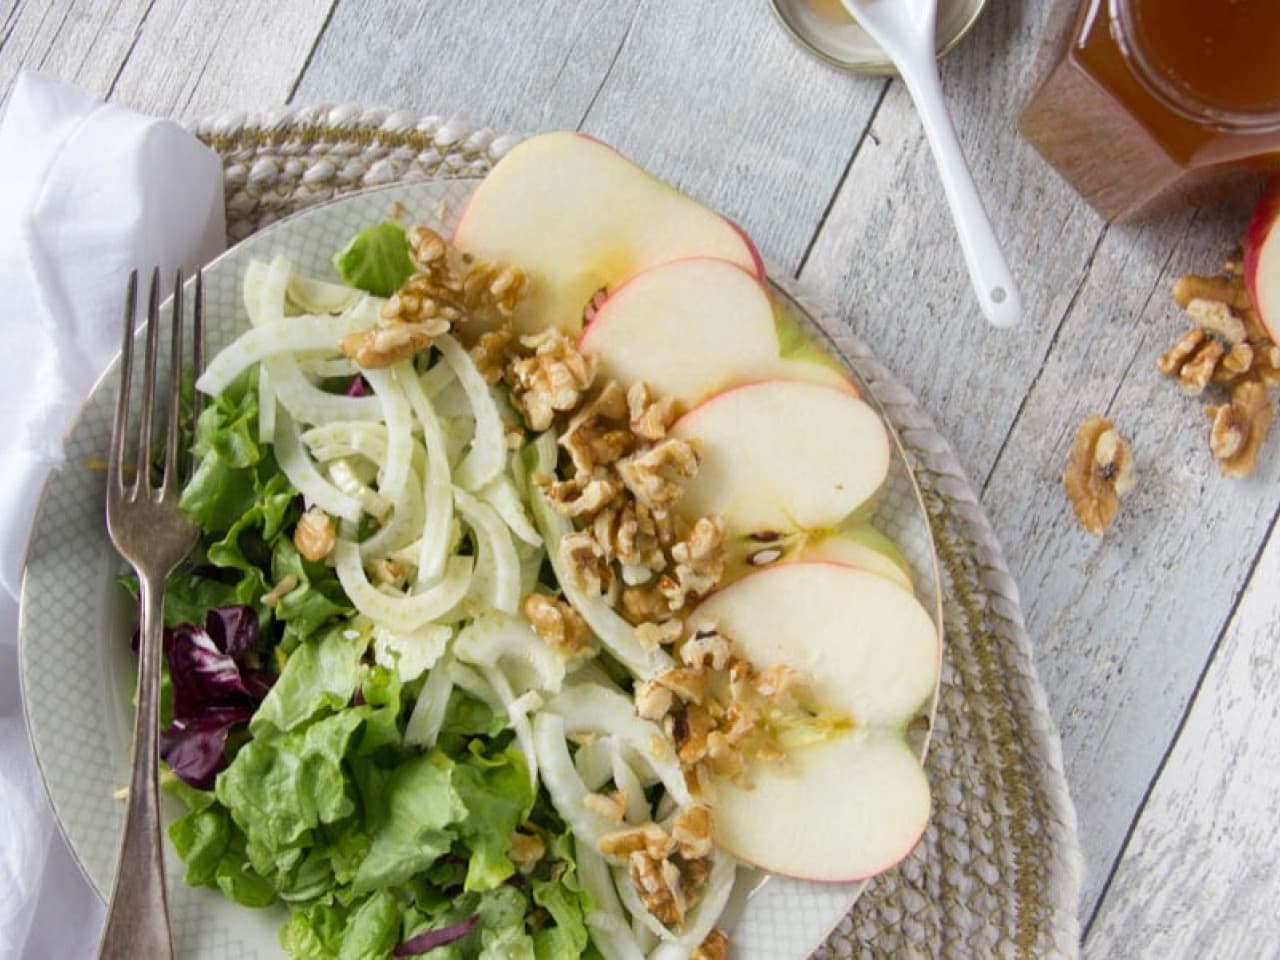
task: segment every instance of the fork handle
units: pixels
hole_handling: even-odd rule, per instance
[[[133,745],[133,763],[124,833],[115,881],[99,955],[106,960],[172,960],[174,954],[168,917],[158,795],[158,759],[159,695],[162,651],[164,579],[140,576],[140,647],[138,692]]]

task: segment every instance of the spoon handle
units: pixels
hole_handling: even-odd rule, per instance
[[[992,325],[1003,328],[1017,324],[1023,315],[1020,295],[966,163],[945,103],[932,50],[924,50],[924,57],[900,58],[897,66],[916,107],[932,150],[957,231],[972,283],[983,313]]]

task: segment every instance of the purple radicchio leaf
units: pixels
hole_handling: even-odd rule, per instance
[[[228,605],[210,610],[206,615],[205,629],[218,649],[239,661],[255,647],[259,635],[259,623],[257,615],[253,608],[246,605]]]
[[[160,754],[179,778],[197,789],[210,789],[218,772],[226,766],[225,746],[230,727],[249,720],[269,690],[274,679],[269,672],[246,663],[258,638],[259,625],[255,612],[246,606],[229,606],[209,611],[204,629],[184,623],[166,636],[166,653],[172,687],[173,723],[160,736]]]
[[[350,397],[359,398],[366,396],[369,390],[367,383],[361,374],[356,374],[347,385],[345,392],[346,396]]]
[[[183,624],[174,631],[175,637],[168,654],[168,662],[173,691],[173,715],[175,719],[186,720],[197,718],[207,709],[217,706],[244,705],[255,706],[256,702],[242,680],[239,667],[233,657],[221,651],[205,630]]]
[[[175,775],[189,785],[200,790],[212,790],[217,774],[226,766],[225,749],[228,732],[233,725],[247,721],[253,714],[255,706],[246,705],[213,707],[194,719],[177,720],[160,734],[160,754]]]
[[[452,926],[423,932],[405,941],[395,948],[392,955],[396,957],[417,956],[436,948],[460,940],[472,931],[478,922],[478,916],[473,916],[467,920]]]

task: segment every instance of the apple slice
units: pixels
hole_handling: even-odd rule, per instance
[[[919,758],[907,741],[907,728],[932,696],[938,680],[940,645],[936,625],[914,597],[883,577],[843,565],[827,563],[797,563],[767,568],[719,590],[697,608],[691,621],[713,620],[739,653],[760,670],[781,663],[807,676],[814,702],[850,719],[851,729],[835,731],[817,744],[794,747],[780,763],[758,761],[748,766],[749,785],[714,780],[711,796],[715,842],[733,855],[764,870],[825,882],[855,881],[883,871],[905,856],[920,838],[929,816],[930,792]]]
[[[575,132],[555,132],[534,137],[517,146],[493,168],[473,194],[452,239],[458,249],[477,258],[510,263],[525,269],[531,279],[528,294],[515,313],[515,324],[524,333],[556,326],[574,335],[582,329],[584,311],[602,289],[606,294],[651,265],[685,257],[710,256],[732,261],[761,279],[765,272],[755,246],[737,226],[648,173],[605,144]]]
[[[689,516],[721,515],[731,536],[829,529],[851,514],[874,494],[887,476],[890,454],[889,438],[878,414],[861,399],[829,386],[794,381],[772,380],[739,386],[712,397],[675,422],[671,435],[697,443],[702,460],[697,476],[687,486],[679,508]]]
[[[841,364],[815,344],[775,302],[764,284],[753,274],[728,261],[704,256],[666,262],[648,269],[622,284],[596,309],[578,342],[579,350],[598,356],[604,376],[627,386],[636,381],[646,381],[659,395],[673,398],[688,406],[731,386],[757,380],[782,379],[822,383],[859,395]]]
[[[669,262],[644,271],[622,285],[599,307],[579,340],[579,350],[599,356],[602,375],[626,385],[644,380],[659,396],[675,398],[688,406],[734,382],[745,371],[759,371],[778,361],[773,304],[765,288],[757,278],[730,261],[713,258],[691,258]]]
[[[809,540],[797,553],[796,560],[801,561],[824,561],[852,566],[882,576],[909,591],[913,591],[909,565],[896,544],[881,532],[865,523],[847,530],[841,530]]]
[[[1244,280],[1260,320],[1274,342],[1280,340],[1280,230],[1276,227],[1280,216],[1280,178],[1276,178],[1263,194],[1259,201],[1245,236],[1243,268]]]

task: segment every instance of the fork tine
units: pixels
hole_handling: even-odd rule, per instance
[[[124,314],[124,328],[120,367],[120,378],[115,416],[108,459],[108,490],[114,494],[124,490],[123,470],[124,448],[126,440],[131,382],[134,331],[137,297],[138,271],[132,270],[128,281]]]
[[[203,277],[201,269],[197,269],[195,276],[192,335],[193,339],[192,352],[193,381],[199,378],[204,371],[205,347]],[[196,424],[202,411],[202,396],[199,390],[193,389],[192,408],[192,424],[193,438]],[[198,462],[193,450],[191,457],[191,466],[190,471],[193,475]]]
[[[175,276],[171,312],[171,345],[168,381],[169,388],[164,463],[160,498],[164,499],[171,495],[178,484],[177,455],[178,446],[183,366],[183,338],[182,334],[184,322],[183,295],[183,270],[178,268]]]
[[[138,450],[136,467],[139,492],[150,488],[150,449],[153,436],[155,389],[159,328],[159,268],[153,270],[149,293],[146,338],[145,369]]]

